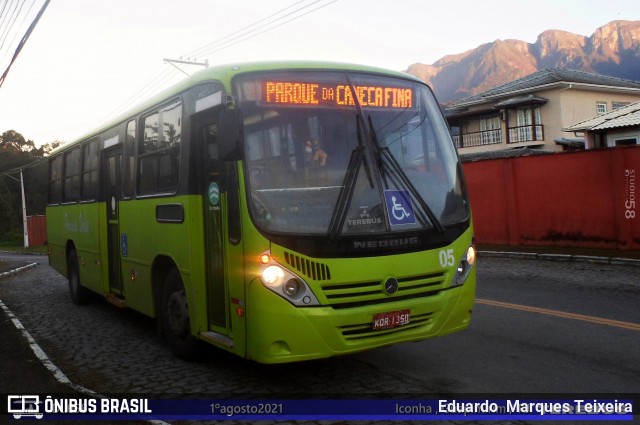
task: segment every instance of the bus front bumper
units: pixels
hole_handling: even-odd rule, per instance
[[[262,286],[259,281],[253,281],[249,287],[247,315],[247,357],[262,363],[281,363],[308,360],[352,353],[409,341],[416,341],[464,330],[469,326],[475,297],[475,269],[463,285],[443,290],[432,296],[362,307],[339,309],[329,306],[297,308]],[[409,323],[383,330],[373,330],[374,315],[409,310]]]

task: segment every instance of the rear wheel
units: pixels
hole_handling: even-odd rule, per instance
[[[193,360],[197,359],[199,343],[197,339],[192,336],[187,299],[186,294],[182,280],[177,270],[173,269],[168,275],[163,285],[162,312],[163,329],[166,341],[172,351],[176,356],[185,360]]]
[[[79,265],[77,254],[74,248],[69,251],[67,262],[67,272],[71,297],[73,304],[80,305],[86,304],[89,300],[89,291],[80,284]]]

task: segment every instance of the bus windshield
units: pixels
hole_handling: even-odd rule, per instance
[[[256,225],[265,232],[285,234],[322,235],[334,237],[345,235],[366,235],[429,229],[443,230],[446,226],[469,219],[469,210],[462,188],[460,165],[443,118],[430,90],[424,85],[410,80],[367,74],[321,71],[291,72],[251,73],[235,79],[235,91],[244,119],[244,158],[251,215]]]

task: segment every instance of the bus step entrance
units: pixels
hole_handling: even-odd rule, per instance
[[[113,293],[110,293],[106,295],[106,301],[115,306],[119,308],[125,308],[126,304],[125,300],[121,299],[118,295]]]
[[[227,336],[215,332],[209,331],[205,332],[200,333],[201,338],[209,342],[219,345],[221,345],[227,348],[234,348],[234,341]]]

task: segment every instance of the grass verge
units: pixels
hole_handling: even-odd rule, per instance
[[[4,251],[16,253],[40,254],[47,254],[49,248],[45,245],[41,246],[24,248],[22,245],[18,245],[7,243],[0,243],[0,251]]]

